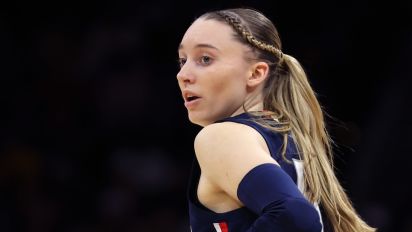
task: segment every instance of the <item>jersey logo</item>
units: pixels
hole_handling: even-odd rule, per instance
[[[218,223],[213,223],[213,225],[216,230],[216,232],[228,232],[228,227],[226,222],[222,222]]]

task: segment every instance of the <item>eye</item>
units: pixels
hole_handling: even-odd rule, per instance
[[[208,56],[201,56],[200,60],[198,61],[203,65],[207,65],[211,63],[212,62],[212,58]]]
[[[186,63],[186,58],[178,58],[178,63],[180,68],[182,68],[185,63]]]

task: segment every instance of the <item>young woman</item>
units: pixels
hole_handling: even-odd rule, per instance
[[[342,232],[375,231],[358,216],[333,172],[330,139],[325,129],[324,120],[321,108],[302,68],[296,59],[282,52],[280,39],[277,31],[272,22],[261,13],[251,9],[240,8],[209,12],[203,15],[193,22],[184,35],[178,49],[180,68],[177,78],[190,121],[203,127],[196,137],[194,145],[196,156],[189,188],[190,225],[193,232],[226,231],[262,231],[291,232],[308,231],[312,232],[329,231]]]

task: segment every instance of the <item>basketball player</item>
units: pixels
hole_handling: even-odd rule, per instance
[[[304,71],[296,59],[282,52],[280,39],[277,31],[272,22],[260,12],[251,9],[242,8],[209,12],[196,19],[183,36],[178,49],[180,68],[177,77],[190,122],[203,127],[196,137],[194,144],[196,155],[189,190],[190,225],[193,232],[228,231],[238,232],[249,231],[298,232],[302,231],[313,232],[329,231],[342,232],[376,231],[364,222],[355,211],[335,175],[331,163],[331,151],[330,138],[326,132],[322,110],[308,81]]]

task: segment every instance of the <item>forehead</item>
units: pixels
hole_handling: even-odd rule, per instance
[[[229,49],[239,49],[239,46],[245,46],[235,39],[235,33],[231,26],[225,23],[214,20],[207,20],[200,18],[195,21],[187,30],[182,39],[179,49],[189,49],[194,48],[197,44],[208,44],[214,46],[220,50]]]

